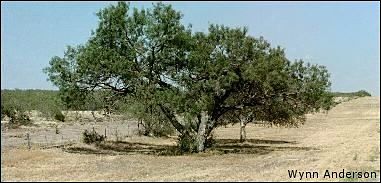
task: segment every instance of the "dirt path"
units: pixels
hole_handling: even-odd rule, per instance
[[[248,142],[242,144],[238,143],[239,135],[239,125],[218,129],[215,134],[218,139],[216,150],[194,155],[172,156],[163,156],[139,154],[118,155],[108,154],[80,153],[82,154],[64,152],[60,149],[47,149],[43,150],[35,149],[30,151],[20,148],[13,148],[2,152],[1,166],[2,170],[1,180],[55,181],[183,181],[300,181],[300,178],[290,179],[287,170],[310,171],[315,171],[319,172],[319,178],[309,179],[302,179],[302,181],[342,181],[346,179],[322,179],[325,170],[334,171],[377,171],[377,178],[369,181],[379,180],[380,172],[380,97],[364,97],[340,104],[327,114],[308,115],[308,119],[305,125],[299,128],[268,128],[251,125],[247,127],[247,134]],[[168,145],[175,143],[173,139],[143,138],[133,137],[125,140]],[[362,181],[367,179],[360,179],[356,181]]]

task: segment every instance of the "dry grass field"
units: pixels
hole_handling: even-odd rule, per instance
[[[79,124],[59,124],[60,135],[55,133],[55,127],[50,126],[13,129],[2,131],[1,162],[1,181],[8,181],[300,181],[300,179],[289,178],[288,170],[309,171],[319,171],[319,178],[309,179],[302,179],[302,181],[380,181],[380,97],[363,97],[340,104],[327,113],[308,115],[306,124],[298,128],[269,128],[251,124],[247,128],[247,142],[239,143],[239,125],[223,127],[216,130],[214,134],[217,140],[216,145],[204,153],[185,155],[170,154],[176,143],[176,138],[156,138],[132,136],[136,130],[136,122],[130,121],[110,122],[95,122]],[[89,129],[93,127],[100,132],[105,128],[109,129],[110,141],[98,147],[83,144],[78,142],[78,138],[83,129]],[[341,172],[343,168],[347,171],[376,171],[377,179],[323,179],[324,170]],[[31,134],[32,144],[32,150],[27,150],[25,136],[26,131]],[[112,141],[116,128],[121,135],[122,141],[118,142]],[[58,142],[55,146],[51,141]]]

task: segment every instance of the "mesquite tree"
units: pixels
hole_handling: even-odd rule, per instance
[[[328,80],[329,75],[324,67],[315,65],[305,65],[302,61],[290,62],[285,56],[284,50],[279,47],[273,48],[262,38],[257,39],[247,35],[247,28],[233,28],[217,25],[210,25],[208,33],[192,32],[190,27],[186,27],[180,23],[182,15],[170,6],[159,3],[155,4],[152,9],[131,10],[125,1],[98,11],[99,25],[89,40],[83,45],[75,47],[69,47],[63,58],[55,57],[50,61],[50,67],[45,69],[51,81],[58,87],[64,96],[79,97],[96,90],[108,90],[119,96],[129,97],[142,103],[142,113],[159,115],[178,131],[180,140],[185,139],[189,146],[182,150],[199,152],[204,150],[206,142],[214,129],[223,124],[233,115],[245,116],[250,113],[254,118],[278,125],[291,125],[303,122],[304,114],[320,109],[323,103],[329,103],[331,99],[328,94],[330,84]]]

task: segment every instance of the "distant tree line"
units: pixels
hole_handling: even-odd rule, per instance
[[[356,92],[332,92],[333,96],[336,97],[357,97],[355,96],[360,97],[370,96],[372,95],[368,92],[364,90],[360,90]]]

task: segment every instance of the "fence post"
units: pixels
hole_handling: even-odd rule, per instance
[[[30,136],[28,132],[27,135],[28,147],[29,151],[31,149],[30,138]]]
[[[105,140],[107,137],[107,132],[106,131],[107,127],[106,126],[104,132]]]
[[[116,126],[115,130],[116,142],[120,141],[119,140],[118,135],[118,131]]]

